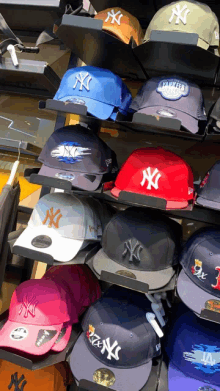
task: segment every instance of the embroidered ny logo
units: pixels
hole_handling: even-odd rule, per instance
[[[132,240],[130,238],[128,241],[124,243],[125,247],[125,249],[123,253],[122,254],[123,257],[126,256],[127,253],[129,253],[129,262],[132,263],[135,261],[139,263],[141,261],[140,258],[140,252],[143,248],[139,242],[137,241],[135,241],[137,242],[132,244]],[[136,255],[135,253],[136,251]]]
[[[92,77],[88,75],[90,74],[87,72],[84,76],[80,71],[76,76],[76,81],[74,87],[73,85],[73,89],[75,89],[79,81],[80,85],[79,90],[82,91],[83,87],[88,91],[90,91],[89,86],[89,84],[92,79]],[[86,84],[83,82],[86,80]],[[87,81],[86,79],[87,77],[88,77]]]
[[[23,379],[25,379],[24,375],[22,375],[19,380],[18,378],[18,374],[17,372],[12,375],[11,376],[11,382],[8,387],[9,391],[11,389],[14,384],[14,391],[23,391],[24,387],[27,383],[27,381]],[[19,386],[20,382],[21,384],[22,383],[20,388]]]
[[[61,212],[60,214],[60,209],[58,209],[54,214],[53,209],[53,207],[48,210],[47,210],[45,219],[43,220],[42,224],[46,224],[46,223],[49,218],[49,222],[48,227],[50,228],[54,225],[55,228],[59,228],[59,221],[62,216]],[[56,217],[56,222],[55,220]]]
[[[111,24],[114,24],[115,21],[118,25],[120,25],[120,21],[123,15],[120,10],[116,13],[115,12],[113,8],[110,13],[108,10],[108,14],[106,20],[105,18],[105,22],[108,22],[109,18],[113,18],[111,20]],[[115,17],[118,16],[118,18]]]
[[[187,14],[191,11],[187,8],[187,5],[184,5],[182,9],[180,9],[180,5],[178,3],[176,6],[176,10],[174,7],[172,10],[172,14],[169,20],[169,23],[171,23],[175,15],[177,17],[176,20],[175,24],[179,24],[180,20],[185,26],[187,23],[186,18]],[[180,15],[185,11],[184,16]]]
[[[152,174],[151,173],[151,167],[146,168],[148,169],[143,170],[143,179],[141,183],[140,182],[141,186],[144,186],[146,179],[148,182],[147,190],[151,190],[152,187],[154,187],[154,189],[159,189],[158,182],[161,176],[158,169],[156,167]],[[153,181],[154,178],[154,183]]]
[[[19,312],[19,316],[22,312],[24,307],[26,309],[24,315],[25,318],[27,318],[29,312],[32,317],[35,317],[35,309],[38,303],[40,303],[36,300],[36,296],[33,295],[33,296],[28,299],[28,296],[26,296],[23,298],[23,302],[20,307]],[[31,307],[32,305],[32,309]]]
[[[102,355],[107,349],[108,354],[107,359],[111,360],[111,358],[114,358],[115,360],[119,360],[118,352],[122,349],[120,348],[122,347],[118,346],[118,342],[116,340],[112,346],[110,344],[110,338],[105,339],[107,340],[103,340],[103,347],[101,351]],[[112,351],[115,349],[115,352]]]
[[[216,361],[217,360],[214,360],[211,353],[209,352],[203,352],[203,357],[201,361],[205,364],[203,365],[208,365],[212,366],[215,365]]]

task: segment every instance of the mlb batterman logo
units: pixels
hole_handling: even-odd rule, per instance
[[[156,91],[161,94],[161,96],[165,99],[173,101],[178,100],[182,97],[184,97],[188,96],[190,89],[187,83],[179,79],[167,78],[168,79],[164,79],[159,82]]]

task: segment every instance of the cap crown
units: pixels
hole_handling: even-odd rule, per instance
[[[186,376],[214,385],[219,386],[220,358],[220,333],[219,329],[216,325],[198,318],[191,310],[178,317],[170,329],[166,343],[166,349],[172,364],[176,367]]]
[[[126,111],[131,102],[131,94],[121,78],[110,71],[106,69],[88,66],[78,67],[70,69],[64,74],[59,88],[54,98],[56,100],[71,100],[73,103],[84,104],[83,98],[87,98],[104,103],[113,107],[116,107]]]
[[[162,108],[171,107],[175,115],[175,109],[191,116],[199,120],[206,120],[206,117],[202,93],[199,87],[193,83],[177,76],[171,77],[164,76],[162,77],[158,77],[152,78],[144,84],[138,92],[137,96],[135,97],[130,106],[131,109],[138,111],[147,107],[159,106],[158,115],[162,115]]]
[[[157,12],[151,21],[145,34],[144,41],[150,40],[150,35],[152,30],[173,31],[198,34],[200,40],[197,44],[207,50],[209,46],[219,47],[219,26],[217,18],[208,5],[194,1],[177,1],[163,7]]]
[[[128,44],[132,36],[133,37],[137,45],[141,45],[143,38],[143,32],[139,22],[136,17],[135,17],[128,12],[118,7],[109,8],[100,12],[96,15],[95,14],[95,19],[99,19],[103,20],[103,30],[109,31],[115,35],[124,42]]]
[[[91,174],[101,174],[110,173],[112,169],[117,170],[117,162],[113,151],[92,131],[79,125],[74,126],[67,126],[56,131],[50,136],[41,153],[38,160],[46,165],[46,166],[60,170],[75,172],[79,172]]]
[[[123,165],[115,181],[115,185],[118,189],[154,197],[162,198],[168,200],[188,200],[193,199],[193,174],[189,165],[177,155],[162,148],[142,148],[134,151],[129,157]]]
[[[216,202],[220,202],[220,161],[219,159],[208,172],[205,176],[203,180],[200,185],[200,188],[198,192],[198,195],[203,198]]]
[[[148,300],[142,299],[143,295],[136,295],[136,292],[131,292],[135,295],[132,300],[129,293],[121,295],[119,290],[116,288],[117,298],[113,293],[113,297],[103,297],[90,307],[83,320],[82,326],[85,334],[85,343],[90,351],[99,361],[108,366],[119,368],[130,368],[142,365],[146,363],[156,356],[160,354],[160,343],[159,338],[150,324],[146,319],[147,308],[150,308]]]
[[[212,228],[206,228],[195,234],[189,239],[184,248],[180,258],[180,262],[186,274],[195,285],[199,286],[203,290],[215,296],[220,298],[220,230]]]
[[[111,219],[104,231],[102,239],[102,246],[104,251],[108,257],[123,266],[134,270],[151,271],[157,271],[166,269],[176,264],[178,260],[177,258],[180,247],[180,242],[182,234],[180,225],[174,221],[168,218],[155,213],[151,213],[141,208],[129,208]]]
[[[51,229],[56,231],[60,236],[71,239],[77,239],[98,240],[98,238],[102,233],[102,228],[101,223],[94,209],[92,209],[86,200],[86,197],[77,197],[69,194],[61,193],[51,193],[40,198],[33,211],[30,219],[28,223],[28,227],[33,228],[45,225]]]
[[[9,312],[9,320],[11,321],[25,324],[49,326],[60,324],[70,321],[70,315],[68,309],[68,302],[69,298],[64,290],[52,281],[41,280],[30,280],[24,282],[17,287],[12,296]]]

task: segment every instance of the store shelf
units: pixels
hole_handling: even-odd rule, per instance
[[[56,31],[56,34],[61,41],[78,57],[85,63],[89,65],[108,69],[122,77],[146,80],[146,75],[138,61],[134,55],[132,48],[133,43],[131,44],[126,44],[115,37],[102,30],[103,21],[90,18],[71,15],[64,15]]]

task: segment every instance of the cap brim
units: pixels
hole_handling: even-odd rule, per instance
[[[57,339],[60,332],[63,324],[50,326],[45,325],[39,326],[41,325],[33,325],[21,323],[13,322],[8,320],[0,331],[0,347],[11,348],[34,355],[42,355],[47,353],[52,347]],[[42,344],[41,346],[37,346],[36,343],[39,337],[39,332],[41,331],[40,336],[44,330],[48,332],[49,331],[53,331],[57,333],[48,341]],[[19,340],[11,337],[11,333],[19,328],[27,331],[27,336]],[[47,337],[43,340],[45,341]]]
[[[203,290],[191,281],[190,279],[182,269],[178,278],[177,283],[177,290],[178,294],[181,299],[186,305],[189,308],[198,315],[200,315],[203,308],[204,310],[205,307],[205,303],[209,300],[218,300],[218,297],[215,296]]]
[[[72,325],[70,324],[64,325],[66,324],[64,324],[59,335],[58,335],[57,339],[51,349],[53,351],[59,352],[63,351],[66,347],[69,341],[71,334],[72,329]]]
[[[104,365],[104,364],[96,359],[88,349],[85,343],[84,338],[84,333],[82,333],[74,346],[70,359],[70,364],[71,370],[75,378],[79,381],[83,379],[94,382],[93,377],[94,373],[99,369],[104,368],[109,370],[114,373],[115,379],[115,384],[108,386],[112,389],[118,391],[137,391],[141,390],[146,383],[150,374],[152,366],[152,361],[148,362],[148,363],[138,367],[127,369],[120,369],[113,367]]]
[[[45,165],[43,165],[40,170],[38,174],[39,175],[55,178],[67,180],[71,182],[72,186],[85,190],[92,191],[96,190],[99,186],[101,182],[103,175],[90,174],[86,173],[67,171],[62,170],[54,168],[51,168]],[[73,179],[65,179],[65,176],[73,177]]]
[[[220,387],[215,386],[217,385],[212,385],[209,383],[205,383],[201,380],[197,380],[193,378],[185,376],[181,371],[176,368],[170,362],[168,370],[168,387],[169,391],[177,391],[175,390],[182,391],[195,391],[199,390],[206,389],[220,391]]]
[[[213,209],[218,210],[220,210],[220,203],[218,202],[213,201],[206,199],[202,197],[198,197],[196,201],[197,204],[200,205]]]
[[[195,134],[199,131],[198,124],[198,120],[195,118],[181,111],[177,110],[172,107],[164,106],[166,107],[157,106],[153,106],[155,107],[147,107],[137,111],[139,112],[137,113],[142,113],[148,115],[152,115],[167,118],[172,118],[177,119],[181,121],[182,126],[192,133]],[[170,109],[177,114],[175,117],[171,117],[163,116],[158,113],[158,111],[163,109],[166,110],[166,109]]]
[[[93,267],[95,271],[98,275],[101,275],[101,270],[116,274],[120,271],[131,272],[135,276],[137,281],[143,282],[149,284],[149,290],[158,289],[168,284],[171,279],[175,273],[175,271],[172,267],[159,271],[139,271],[135,269],[127,268],[115,262],[107,256],[108,255],[101,248],[95,255],[93,259]]]
[[[75,99],[79,99],[85,102],[85,104],[87,108],[87,112],[92,115],[100,119],[104,120],[109,118],[113,112],[115,108],[115,106],[109,105],[105,103],[86,97],[82,96],[78,95],[80,96],[68,96],[57,99],[60,101],[73,101]]]
[[[71,239],[62,237],[53,229],[43,225],[34,228],[28,227],[24,230],[15,243],[14,246],[19,246],[28,249],[46,254],[52,256],[54,260],[61,262],[67,262],[73,259],[77,254],[80,250],[83,245],[84,240]],[[46,247],[39,247],[32,245],[32,241],[39,236],[43,236],[47,237],[51,239],[51,244]]]

